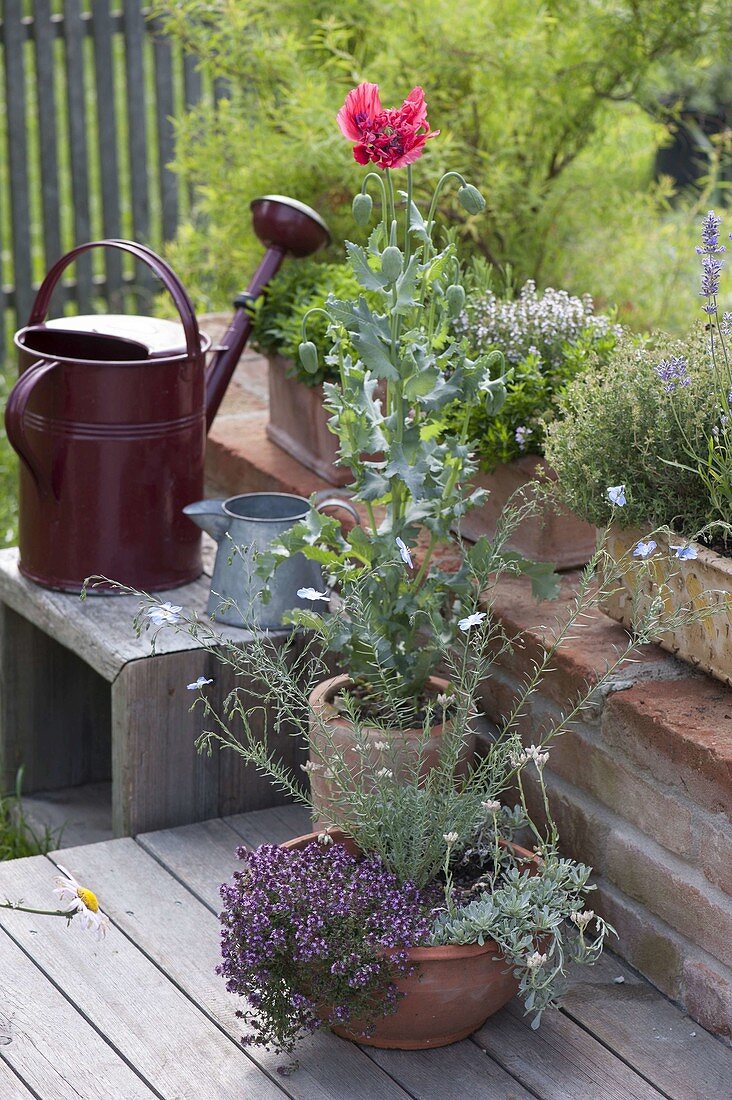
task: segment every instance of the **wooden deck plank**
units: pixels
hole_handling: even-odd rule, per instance
[[[201,1095],[202,1083],[210,1100],[239,1100],[248,1093],[260,1100],[275,1100],[287,1093],[258,1070],[242,1049],[217,1027],[115,926],[102,943],[61,921],[14,912],[0,911],[0,921],[10,937],[32,957],[33,961],[155,1091],[165,1097],[193,1097]],[[55,867],[46,857],[33,857],[0,864],[0,893],[9,896],[46,900]],[[167,911],[167,918],[174,921],[178,914]]]
[[[530,1092],[472,1042],[465,1041],[435,1050],[415,1051],[380,1050],[368,1047],[368,1052],[376,1063],[407,1089],[415,1100],[507,1100],[526,1100],[537,1095],[543,1097],[543,1093]],[[569,1100],[569,1092],[564,1099]],[[577,1100],[586,1098],[577,1096]]]
[[[232,815],[223,820],[240,835],[245,845],[250,847],[265,843],[281,843],[292,838],[312,831],[311,819],[308,809],[302,805],[282,805],[252,813]]]
[[[0,972],[2,976],[2,1003],[0,1007],[0,1059],[0,1096],[5,1100],[15,1095],[5,1081],[1,1068],[7,1063],[43,1100],[78,1100],[79,1096],[96,1096],[100,1100],[148,1100],[155,1095],[144,1082],[94,1030],[78,1011],[51,983],[5,932],[0,931]],[[15,914],[10,913],[6,916],[7,926],[12,924]],[[32,1095],[25,1089],[17,1093],[19,1097]],[[79,935],[77,928],[68,935]]]
[[[59,852],[58,857],[80,881],[92,883],[105,911],[120,929],[237,1042],[246,1029],[235,1014],[242,1001],[226,992],[224,981],[214,971],[220,959],[218,918],[133,840],[123,839]],[[285,1080],[283,1087],[298,1100],[404,1100],[407,1094],[356,1047],[342,1042],[324,1030],[298,1049],[299,1071]],[[249,1048],[246,1054],[273,1076],[287,1058]],[[226,852],[237,840],[233,833],[224,842]]]
[[[731,1092],[732,1052],[658,992],[616,956],[607,954],[592,968],[576,968],[572,975],[572,987],[562,999],[563,1011],[674,1100],[706,1100],[713,1096],[723,1096]],[[623,983],[614,982],[617,977],[623,977]]]
[[[0,1096],[5,1100],[33,1100],[33,1095],[23,1083],[16,1075],[7,1062],[3,1061],[0,1055]]]
[[[663,1095],[603,1046],[560,1012],[544,1013],[540,1029],[532,1031],[519,1003],[515,1001],[490,1019],[473,1037],[473,1042],[486,1051],[510,1073],[544,1100],[564,1100],[575,1096],[584,1100],[657,1100]]]
[[[142,834],[137,837],[137,842],[174,876],[185,884],[192,893],[216,913],[220,912],[221,904],[219,885],[231,879],[233,872],[237,867],[236,849],[243,843],[242,838],[220,819],[216,819],[177,828]]]

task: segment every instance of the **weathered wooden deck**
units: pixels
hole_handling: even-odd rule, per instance
[[[282,1058],[240,1048],[236,1001],[213,971],[218,960],[218,885],[232,875],[236,845],[280,841],[307,829],[302,810],[287,807],[80,847],[0,865],[0,896],[46,905],[57,861],[96,891],[114,926],[103,943],[59,920],[0,910],[0,1099],[5,1100],[104,1100],[136,1100],[155,1096],[167,1100],[272,1100],[281,1096],[307,1100],[464,1100],[650,1100],[659,1096],[681,1100],[720,1098],[732,1095],[732,1053],[611,955],[578,979],[559,1012],[547,1014],[539,1032],[532,1032],[515,1002],[489,1022],[471,1039],[442,1050],[404,1053],[361,1049],[322,1032],[300,1051],[301,1068],[290,1077],[277,1074]]]

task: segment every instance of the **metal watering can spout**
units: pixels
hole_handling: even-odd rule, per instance
[[[227,514],[224,507],[225,499],[210,500],[202,500],[185,506],[182,510],[199,528],[211,536],[216,542],[220,542],[226,535],[230,527],[232,517]]]
[[[253,320],[250,307],[280,268],[287,254],[300,258],[308,257],[330,242],[330,234],[324,221],[312,208],[294,199],[277,195],[267,195],[253,200],[251,204],[253,227],[258,238],[266,246],[266,251],[246,290],[238,295],[234,301],[235,313],[231,323],[210,360],[206,375],[206,425],[210,428],[251,331]]]

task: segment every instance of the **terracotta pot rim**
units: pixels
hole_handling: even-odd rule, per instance
[[[418,947],[408,950],[408,958],[414,962],[451,962],[463,959],[475,958],[491,952],[501,953],[499,946],[494,940],[486,940],[483,945],[477,943]],[[289,850],[296,850],[317,840],[321,833],[315,831],[308,834],[304,834],[282,843],[280,847]],[[539,864],[539,858],[533,853],[519,845],[502,842],[505,846],[510,846],[516,855],[527,862]],[[329,831],[334,843],[343,843],[346,839],[356,848],[356,844],[339,829],[334,829]]]
[[[318,683],[312,690],[309,697],[310,706],[313,713],[327,721],[339,720],[350,727],[350,721],[347,715],[342,714],[332,705],[332,701],[339,690],[354,682],[349,673],[341,673]],[[389,736],[402,737],[406,734],[417,732],[417,727],[398,728],[394,727],[382,729],[378,727],[379,733],[384,735],[388,741]],[[449,688],[449,681],[437,676],[430,676],[426,682],[437,689],[436,694]],[[432,736],[440,736],[446,724],[441,722],[431,726]]]

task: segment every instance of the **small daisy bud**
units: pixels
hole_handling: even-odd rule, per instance
[[[452,831],[447,833],[443,834],[443,838],[446,844],[450,847],[457,843],[459,839],[459,833]]]

